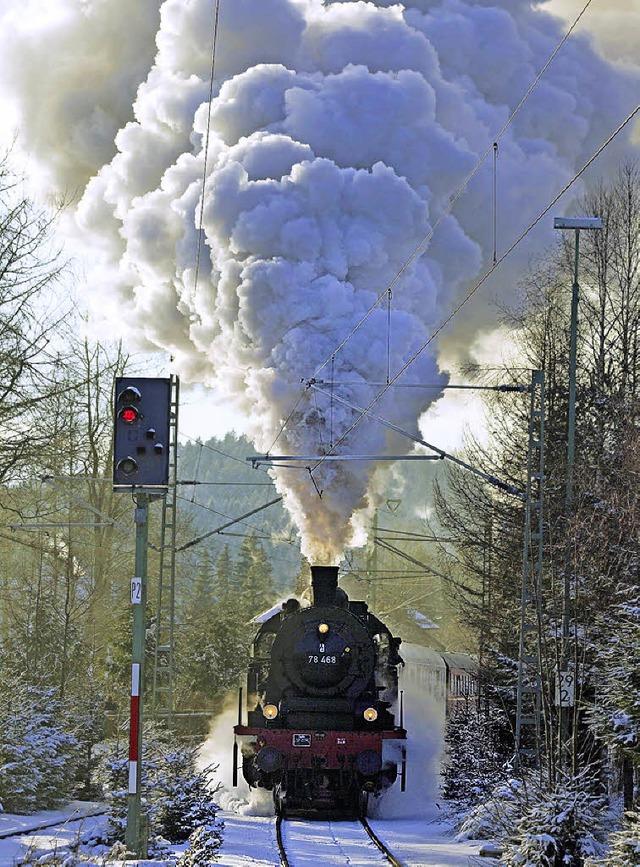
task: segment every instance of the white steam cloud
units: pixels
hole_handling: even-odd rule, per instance
[[[404,4],[310,0],[221,0],[215,67],[214,99],[208,111],[214,0],[170,0],[131,4],[118,0],[59,0],[35,30],[17,0],[0,19],[11,47],[5,68],[20,101],[28,149],[49,167],[52,183],[83,190],[75,217],[96,265],[88,288],[98,310],[144,345],[170,351],[184,380],[216,385],[249,418],[257,448],[280,454],[317,454],[340,438],[354,420],[353,411],[310,390],[296,406],[301,383],[327,361],[423,238],[532,83],[562,36],[561,24],[528,0],[409,0]],[[505,248],[635,105],[639,75],[606,63],[582,36],[567,43],[499,144],[500,239]],[[386,305],[381,305],[322,371],[321,378],[359,383],[393,375],[417,350],[492,257],[491,166],[487,163],[423,252],[394,288],[388,332]],[[372,464],[363,462],[325,463],[314,476],[321,500],[306,473],[280,469],[277,481],[302,532],[304,553],[316,560],[336,562],[353,534],[353,512],[369,504]],[[375,410],[411,432],[439,391],[390,390]],[[340,446],[341,452],[366,454],[406,452],[410,443],[374,422],[359,425]],[[448,354],[464,355],[466,345],[490,320],[489,311],[475,303],[447,334]],[[404,381],[444,383],[433,347],[411,367]],[[353,385],[336,392],[356,404],[367,405],[372,388]],[[628,146],[622,139],[605,156],[613,163]],[[203,210],[199,275],[196,271],[201,202]],[[206,173],[203,147],[209,129]]]

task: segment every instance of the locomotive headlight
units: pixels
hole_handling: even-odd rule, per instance
[[[320,623],[318,627],[319,634],[320,633],[324,635],[324,634],[328,633],[329,629],[329,625],[325,623]]]
[[[278,710],[277,705],[269,704],[264,707],[263,712],[264,717],[269,720],[272,720],[276,718],[278,714]]]
[[[363,713],[364,719],[368,722],[374,722],[378,717],[378,713],[376,709],[372,707],[368,707]]]

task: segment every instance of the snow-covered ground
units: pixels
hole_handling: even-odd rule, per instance
[[[84,834],[104,826],[104,805],[98,803],[74,802],[54,811],[47,811],[27,816],[0,813],[0,867],[9,867],[18,863],[28,855],[34,861],[52,853],[59,853],[77,840],[79,833]],[[67,821],[71,816],[73,821]]]
[[[482,862],[479,857],[480,843],[456,842],[448,822],[434,802],[412,818],[373,819],[370,824],[378,835],[407,867],[463,867]],[[101,807],[97,804],[84,804],[77,802],[66,808],[29,816],[17,816],[0,813],[0,835],[16,832],[20,835],[0,838],[0,867],[12,867],[28,853],[37,857],[65,849],[75,841],[80,830],[84,833],[100,827],[105,818],[87,816]],[[319,823],[297,821],[290,824],[287,834],[296,855],[292,860],[293,867],[327,867],[365,863],[370,864],[377,850],[367,849],[369,844],[363,843],[363,832],[353,823],[333,823],[335,835],[340,837],[341,847],[327,844],[325,833],[319,834]],[[244,815],[230,811],[222,811],[220,815],[225,822],[224,841],[218,863],[224,867],[273,867],[280,864],[276,839],[274,818],[268,816]],[[70,824],[64,820],[73,814],[79,818]],[[131,865],[139,862],[126,862]]]
[[[479,859],[480,843],[456,842],[450,827],[434,804],[418,818],[405,819],[399,818],[372,820],[371,827],[406,867],[469,867],[470,863],[484,863]],[[284,829],[296,854],[292,859],[293,867],[342,867],[346,865],[371,864],[377,852],[370,843],[373,853],[365,851],[369,845],[363,842],[363,830],[357,828],[356,823],[347,823],[342,829],[339,823],[333,823],[335,832],[341,842],[341,847],[328,845],[323,834],[314,833],[314,822],[291,822],[291,831]],[[245,816],[224,812],[225,831],[220,863],[226,867],[272,867],[280,864],[273,819],[256,816]],[[380,863],[387,863],[379,852]],[[363,859],[359,861],[356,853],[360,851]]]

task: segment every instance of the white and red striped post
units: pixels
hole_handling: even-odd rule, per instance
[[[146,609],[147,579],[148,507],[149,498],[148,494],[140,493],[137,497],[135,515],[136,532],[135,575],[131,582],[131,600],[133,607],[133,632],[132,677],[130,713],[128,806],[125,842],[128,850],[143,858],[147,857],[147,845],[146,834],[143,830],[146,824],[142,819],[141,807],[142,733],[145,636],[145,615]]]
[[[141,750],[140,735],[141,724],[140,711],[140,663],[132,663],[132,680],[130,710],[129,758],[129,778],[128,793],[135,796],[139,790],[138,770],[140,766],[139,759]]]

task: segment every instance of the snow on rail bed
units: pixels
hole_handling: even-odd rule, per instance
[[[468,867],[471,858],[478,858],[481,843],[472,841],[456,842],[450,823],[443,819],[437,805],[433,804],[418,816],[407,818],[370,819],[371,827],[406,867]],[[232,812],[220,812],[225,824],[224,839],[218,863],[224,867],[269,867],[280,864],[277,845],[274,819],[262,816],[239,815]],[[313,834],[313,823],[294,823],[296,828],[295,859],[292,854],[292,867],[316,867],[320,863],[324,865],[343,865],[348,862],[336,853],[337,860],[326,860],[326,853],[318,851],[318,836]],[[362,828],[353,823],[354,842],[362,843]],[[351,851],[349,865],[357,864]]]

